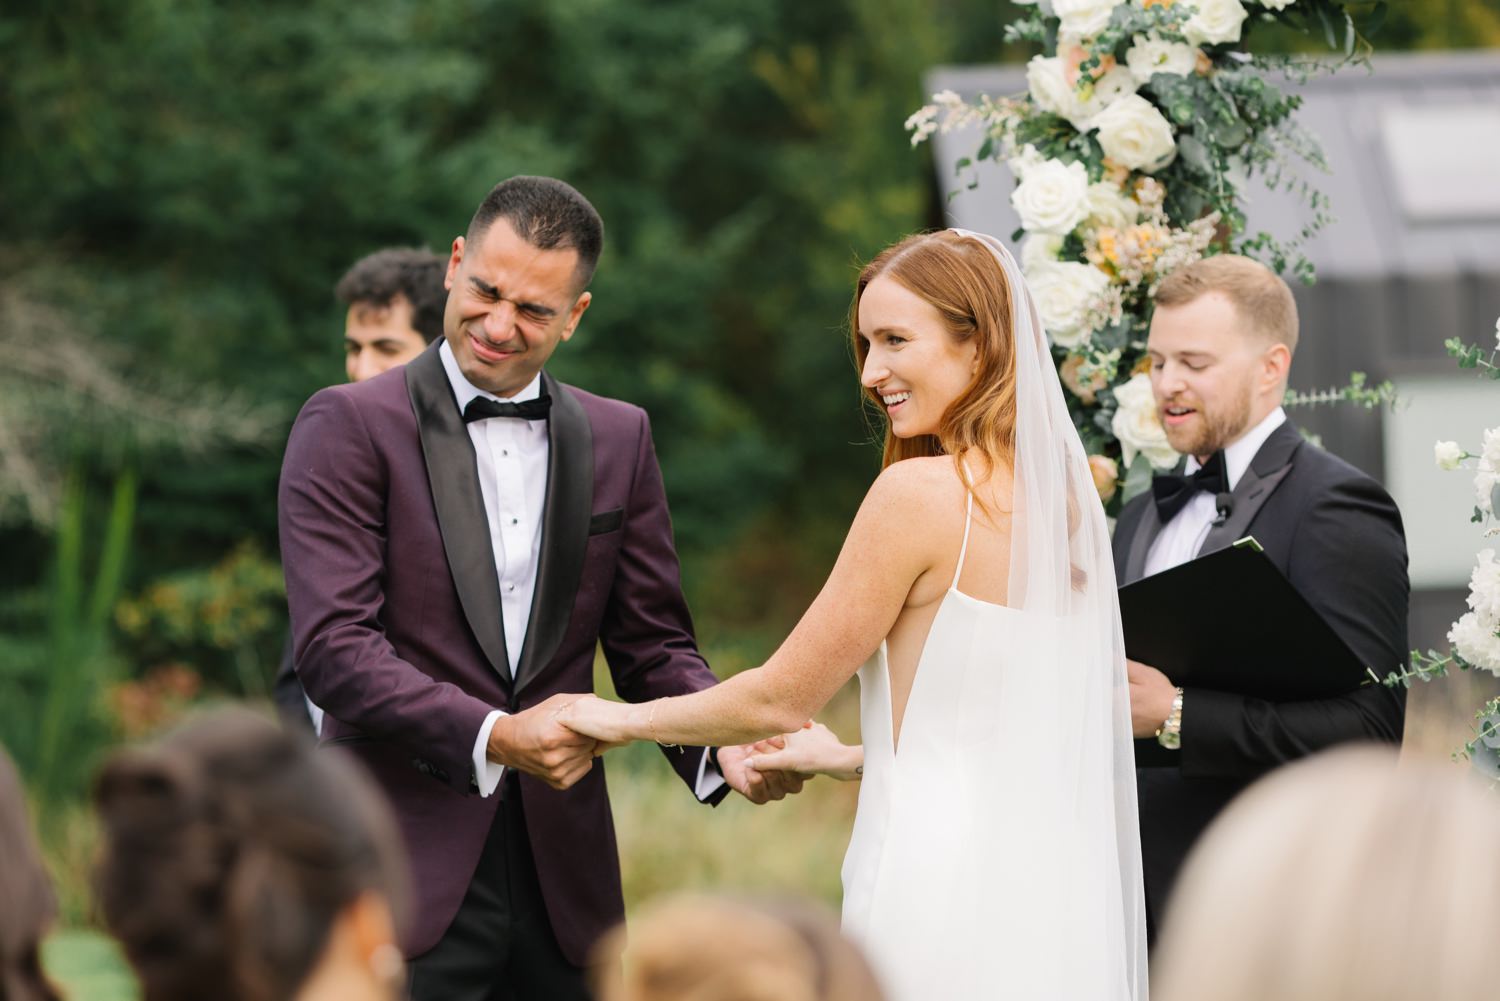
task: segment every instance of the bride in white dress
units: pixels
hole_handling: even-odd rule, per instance
[[[1081,443],[1071,422],[1030,293],[1011,254],[988,236],[953,230],[907,238],[876,257],[859,277],[851,324],[863,384],[888,415],[884,467],[857,514],[831,576],[801,622],[766,664],[692,695],[627,706],[586,696],[558,712],[564,725],[609,743],[638,740],[697,745],[742,744],[792,730],[785,752],[765,757],[763,766],[863,777],[855,826],[843,869],[845,929],[864,946],[894,1001],[993,998],[1146,1001],[1145,929],[1127,683],[1107,528]],[[803,726],[856,671],[860,679],[864,752]]]

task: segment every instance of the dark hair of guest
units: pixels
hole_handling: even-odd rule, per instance
[[[59,995],[42,974],[40,962],[40,943],[57,912],[56,901],[29,824],[23,789],[14,765],[4,751],[0,748],[0,1001],[57,1001]]]
[[[118,753],[102,768],[93,795],[103,834],[103,853],[96,876],[98,902],[108,930],[119,940],[141,983],[144,1001],[184,1001],[212,998],[228,1001],[281,1001],[294,996],[323,953],[336,918],[366,890],[385,894],[399,919],[405,892],[405,862],[388,808],[364,772],[336,751],[319,751],[306,739],[246,710],[223,710],[202,716],[150,746]]]
[[[411,306],[413,327],[429,344],[443,335],[443,318],[447,297],[445,285],[446,259],[425,249],[407,248],[387,248],[365,256],[352,265],[335,287],[336,298],[347,306],[367,306],[378,309],[388,308],[397,296],[404,297]]]
[[[510,178],[495,186],[478,207],[468,228],[466,241],[471,243],[483,236],[495,219],[504,217],[527,244],[542,250],[574,249],[578,255],[578,290],[583,291],[592,279],[603,244],[603,223],[598,213],[587,199],[570,185],[554,178],[522,175]]]

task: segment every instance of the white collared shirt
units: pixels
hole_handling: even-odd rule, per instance
[[[549,455],[548,421],[517,418],[490,418],[466,424],[475,452],[477,469],[499,588],[508,667],[514,678],[527,635],[539,563]],[[504,711],[496,709],[487,714],[473,747],[472,759],[475,781],[482,796],[491,796],[504,775],[504,767],[488,759],[487,751],[491,730]],[[438,349],[460,412],[474,399],[481,396],[497,401],[502,399],[471,384],[463,374],[446,341]],[[721,774],[709,765],[706,751],[699,768],[695,791],[699,799],[705,799],[724,783]],[[519,403],[538,398],[541,392],[541,373],[506,402]]]
[[[1216,497],[1204,491],[1197,491],[1172,520],[1163,527],[1149,549],[1144,571],[1147,577],[1196,558],[1217,515]],[[1231,491],[1237,486],[1254,457],[1271,433],[1286,420],[1285,409],[1278,407],[1260,422],[1234,442],[1223,448],[1227,487]],[[1185,474],[1190,474],[1202,467],[1196,458],[1189,455],[1184,470]]]

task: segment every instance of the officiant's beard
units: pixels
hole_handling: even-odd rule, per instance
[[[1247,384],[1242,386],[1234,399],[1225,405],[1213,406],[1204,399],[1196,409],[1197,419],[1179,427],[1165,429],[1169,444],[1179,453],[1192,455],[1202,460],[1237,440],[1249,429],[1252,412],[1252,387]]]

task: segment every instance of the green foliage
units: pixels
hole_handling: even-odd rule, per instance
[[[128,470],[117,478],[97,529],[82,476],[75,471],[68,484],[59,515],[52,566],[40,608],[28,609],[24,601],[13,604],[0,640],[6,697],[0,700],[0,733],[37,796],[43,824],[57,806],[80,794],[100,749],[113,735],[103,714],[102,693],[116,666],[109,638],[109,616],[121,588],[136,504],[136,477]]]
[[[212,567],[181,572],[155,581],[136,596],[118,603],[114,616],[123,638],[122,650],[137,665],[184,665],[216,689],[251,696],[269,696],[269,684],[286,632],[285,587],[279,563],[267,558],[253,541],[241,544]]]
[[[44,940],[42,951],[43,965],[49,976],[63,988],[63,996],[90,1001],[138,1001],[140,990],[118,945],[102,933],[80,930],[67,930],[53,933]]]

